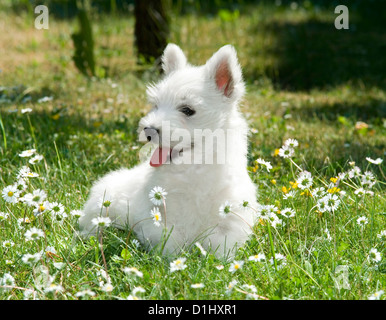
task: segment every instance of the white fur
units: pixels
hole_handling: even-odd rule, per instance
[[[154,106],[153,110],[140,121],[139,132],[143,133],[143,128],[150,127],[160,128],[163,121],[170,120],[173,130],[183,128],[193,134],[194,129],[231,129],[234,133],[227,139],[233,139],[225,164],[165,164],[157,168],[151,167],[148,160],[131,169],[123,169],[107,174],[94,184],[84,208],[84,215],[79,222],[82,236],[96,235],[96,227],[90,222],[93,218],[106,214],[106,209],[102,210],[97,203],[103,198],[113,200],[107,211],[115,226],[122,229],[131,228],[142,243],[151,248],[161,243],[165,226],[156,227],[149,213],[154,206],[149,199],[149,192],[156,186],[160,186],[167,191],[166,202],[166,216],[163,206],[159,206],[166,229],[170,235],[164,247],[164,253],[176,254],[198,240],[208,250],[213,250],[219,258],[234,254],[235,250],[249,238],[254,221],[254,212],[240,207],[243,201],[248,201],[252,207],[256,207],[256,189],[247,172],[247,124],[239,112],[238,105],[244,93],[244,85],[240,68],[234,48],[230,45],[222,47],[202,66],[193,66],[188,64],[185,56],[179,47],[170,43],[165,50],[162,60],[165,77],[158,83],[149,87],[147,92],[150,103]],[[229,71],[229,86],[219,88],[216,84],[219,69]],[[232,204],[232,212],[225,219],[219,216],[219,207],[227,201]],[[193,117],[187,117],[177,109],[182,104],[191,105],[197,113]],[[184,146],[184,153],[190,153],[189,146]]]

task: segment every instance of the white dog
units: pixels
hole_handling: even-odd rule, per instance
[[[247,172],[247,142],[248,126],[237,108],[245,90],[241,71],[235,49],[229,45],[222,47],[203,66],[193,66],[188,63],[184,54],[177,45],[169,44],[165,49],[162,59],[162,65],[165,76],[159,83],[149,86],[147,92],[149,101],[154,107],[140,122],[139,129],[140,135],[159,145],[148,160],[131,169],[122,169],[108,174],[97,181],[91,190],[89,198],[84,208],[84,215],[79,221],[82,236],[96,235],[97,226],[91,222],[96,217],[108,215],[116,227],[124,229],[133,229],[140,242],[150,248],[160,245],[164,254],[176,254],[196,242],[200,242],[205,249],[214,251],[217,257],[226,257],[234,254],[236,249],[246,241],[251,233],[254,222],[254,211],[249,208],[256,208],[256,189]],[[148,196],[157,185],[167,193],[162,195],[157,207]],[[100,207],[103,199],[108,200],[110,205],[106,207]],[[154,220],[151,214],[152,209],[155,214]]]

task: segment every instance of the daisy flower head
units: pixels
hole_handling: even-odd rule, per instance
[[[108,293],[112,292],[114,290],[114,286],[109,282],[106,283],[101,285],[100,289],[105,292]]]
[[[321,198],[325,196],[326,194],[325,188],[323,187],[319,187],[314,189],[311,191],[312,196],[315,198]]]
[[[265,168],[266,168],[269,173],[271,168],[272,170],[272,166],[271,163],[264,160],[260,158],[259,158],[255,161],[261,165],[265,166]]]
[[[361,181],[362,185],[366,185],[370,188],[374,185],[376,181],[376,177],[375,176],[372,172],[368,171],[366,171],[365,173],[364,171]]]
[[[28,161],[29,163],[34,165],[35,164],[39,162],[43,159],[43,156],[38,154],[37,154]]]
[[[379,158],[378,158],[375,160],[371,159],[373,158],[367,157],[366,156],[366,160],[369,162],[373,164],[380,165],[383,161],[383,159]]]
[[[382,230],[378,235],[377,233],[377,238],[381,240],[386,240],[386,230]]]
[[[50,207],[53,218],[55,218],[55,220],[60,222],[64,220],[63,219],[67,217],[67,213],[65,211],[63,204],[56,202],[52,203],[51,203]]]
[[[27,187],[26,181],[22,178],[18,179],[14,184],[14,185],[17,189],[19,193],[21,193],[25,191],[26,191]]]
[[[140,271],[135,267],[126,267],[123,269],[123,273],[124,272],[129,275],[132,274],[136,275],[136,276],[141,278],[143,277],[143,273]]]
[[[159,186],[155,186],[149,193],[149,198],[152,203],[157,206],[162,205],[163,203],[166,199],[167,192],[161,187]]]
[[[348,175],[350,179],[357,177],[359,177],[361,173],[361,169],[359,167],[355,166],[350,170],[348,171]]]
[[[286,257],[283,255],[279,253],[276,253],[275,255],[275,259],[278,266],[278,268],[282,268],[283,267],[287,264],[286,261]],[[274,264],[274,260],[272,256],[269,261],[272,264]]]
[[[25,113],[29,113],[33,111],[31,108],[23,108],[25,109],[21,109],[21,113],[24,114]]]
[[[1,290],[11,290],[14,285],[15,287],[15,281],[14,277],[10,274],[9,273],[5,273],[3,277],[4,278],[0,278],[0,286],[2,286]]]
[[[236,261],[236,260],[232,262],[229,269],[230,270],[228,271],[233,273],[241,269],[242,269],[244,262],[245,261]]]
[[[227,294],[231,293],[234,287],[238,284],[237,280],[232,280],[228,285],[226,288],[226,292]]]
[[[23,198],[21,200],[28,204],[26,205],[32,206],[36,206],[43,202],[47,197],[47,195],[45,191],[44,190],[36,189],[31,193],[25,194]]]
[[[191,287],[192,288],[196,289],[203,288],[206,286],[202,283],[194,283],[196,284],[192,284]]]
[[[19,155],[19,157],[31,157],[36,151],[36,149],[27,149],[29,150],[22,151]]]
[[[75,294],[75,296],[79,298],[83,298],[88,296],[92,297],[96,295],[96,293],[89,289],[85,289],[85,290],[80,291]]]
[[[2,196],[5,201],[9,203],[18,203],[19,191],[15,185],[9,185],[2,190]]]
[[[294,149],[288,146],[284,145],[279,149],[278,155],[281,157],[286,158],[290,158],[292,157],[294,153]]]
[[[5,240],[4,242],[3,240],[2,246],[7,249],[12,247],[16,244],[15,243],[9,240]]]
[[[170,272],[172,272],[182,270],[186,268],[188,266],[185,264],[186,258],[179,258],[170,263]]]
[[[9,214],[4,212],[0,212],[0,222],[1,222],[9,218]]]
[[[98,227],[102,228],[104,227],[108,227],[110,226],[112,221],[111,220],[109,217],[96,217],[91,220],[92,224],[93,224]]]
[[[372,248],[369,253],[368,259],[369,257],[370,262],[374,262],[376,263],[380,262],[382,258],[381,259],[381,254],[376,248]]]
[[[226,218],[231,211],[232,209],[232,205],[228,202],[230,201],[225,201],[225,203],[220,206],[219,210],[219,214],[222,218]]]
[[[286,208],[282,210],[281,209],[280,214],[283,216],[287,218],[291,218],[295,216],[296,213],[294,209],[290,208]]]
[[[303,190],[305,189],[309,189],[312,185],[313,181],[313,179],[310,172],[306,171],[304,171],[300,173],[296,182],[297,182],[299,188]]]
[[[33,211],[34,215],[37,216],[38,216],[44,213],[49,211],[51,209],[51,205],[48,201],[44,201],[36,205]]]
[[[27,241],[37,240],[38,239],[45,236],[43,230],[39,229],[35,227],[32,227],[32,228],[26,231],[24,235]]]
[[[298,146],[299,144],[297,140],[295,139],[290,139],[292,138],[288,139],[284,142],[284,146],[291,147],[289,148],[294,148]]]
[[[206,256],[207,254],[206,250],[205,250],[199,242],[196,242],[195,245],[200,251],[203,256]]]
[[[290,191],[284,194],[283,195],[283,199],[286,200],[290,199],[294,199],[296,195],[296,192],[294,190],[290,190]]]
[[[84,212],[81,210],[76,210],[78,209],[70,211],[70,215],[77,219],[78,219],[84,215]]]
[[[154,207],[151,211],[150,213],[153,218],[154,224],[155,225],[158,227],[160,226],[160,222],[162,221],[162,217],[158,207]]]
[[[97,206],[102,209],[110,207],[114,200],[112,196],[104,194],[97,202]]]
[[[267,259],[266,258],[264,253],[260,253],[249,257],[248,259],[249,261],[260,262],[263,260]]]
[[[380,290],[376,292],[368,297],[368,300],[380,300],[381,296],[385,293],[384,292],[383,290]]]
[[[328,212],[329,211],[336,211],[339,206],[340,202],[340,201],[337,195],[333,194],[328,194],[323,198],[321,199],[325,199],[326,204]]]
[[[28,253],[22,256],[22,261],[26,264],[33,265],[38,262],[41,258],[41,253],[30,254]]]
[[[357,224],[362,228],[364,228],[365,225],[368,224],[368,219],[364,216],[360,217],[357,220]]]

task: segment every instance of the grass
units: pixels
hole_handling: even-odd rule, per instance
[[[187,268],[170,273],[170,263],[176,258],[160,256],[157,252],[149,253],[137,246],[134,234],[107,228],[103,232],[103,251],[95,238],[84,242],[73,237],[78,222],[69,212],[82,208],[93,181],[107,172],[123,166],[132,167],[138,162],[137,122],[149,110],[145,95],[146,83],[158,79],[157,74],[149,67],[137,66],[133,48],[133,19],[131,15],[111,16],[94,14],[93,19],[97,65],[107,77],[101,79],[85,79],[75,68],[71,59],[73,51],[70,35],[77,27],[76,20],[50,19],[50,29],[46,31],[33,29],[34,14],[24,10],[16,14],[8,6],[1,10],[1,54],[0,129],[0,185],[2,189],[14,183],[19,169],[26,164],[40,176],[28,179],[28,192],[39,189],[46,191],[48,201],[62,203],[68,216],[59,222],[49,213],[35,217],[31,208],[20,203],[12,204],[0,198],[0,210],[5,218],[0,218],[0,279],[7,280],[8,273],[14,280],[2,281],[0,299],[23,299],[25,295],[42,299],[78,299],[77,293],[87,289],[95,292],[87,299],[111,299],[133,297],[155,299],[365,299],[385,288],[385,237],[379,236],[385,225],[385,188],[384,163],[377,165],[368,162],[365,157],[383,158],[386,144],[385,113],[386,102],[384,73],[385,59],[378,49],[385,46],[385,39],[377,24],[371,25],[372,16],[366,11],[358,11],[361,3],[350,11],[352,30],[344,35],[333,28],[333,9],[306,2],[293,10],[288,5],[275,6],[264,4],[240,7],[240,15],[227,20],[226,15],[174,15],[171,39],[182,47],[192,63],[203,64],[222,44],[233,43],[237,48],[247,83],[247,94],[241,107],[251,127],[249,160],[250,173],[258,187],[258,202],[264,205],[274,205],[280,210],[289,207],[296,211],[295,217],[288,219],[276,213],[286,224],[271,227],[262,221],[254,225],[254,236],[237,254],[236,260],[245,262],[237,272],[229,272],[231,262],[217,260],[211,255],[204,255],[194,245],[191,252],[184,252]],[[359,197],[355,192],[361,185],[361,177],[339,181],[337,196],[342,201],[334,212],[319,212],[316,207],[317,199],[293,185],[301,169],[311,172],[314,184],[311,190],[328,186],[339,173],[352,170],[354,163],[364,172],[371,171],[377,177],[371,194]],[[288,137],[300,142],[292,161],[274,155]],[[33,165],[18,154],[32,148],[45,158]],[[48,247],[48,251],[33,266],[23,262],[23,255],[38,253]],[[347,267],[347,286],[340,289],[333,280],[340,279],[339,266]],[[45,236],[26,242],[25,233],[33,227],[41,229]],[[270,172],[254,161],[260,157],[273,164]],[[142,278],[123,271],[125,267],[135,267],[143,273]],[[369,251],[374,248],[382,254],[382,261],[371,260]],[[259,262],[250,261],[249,257],[263,252],[267,260]],[[270,262],[273,253],[285,255],[285,261],[276,258],[276,265]],[[289,188],[296,193],[292,200],[282,198]],[[362,229],[357,222],[361,216],[369,221]],[[112,292],[103,287],[108,281],[112,282]],[[204,283],[204,288],[191,288],[196,283]],[[38,100],[44,97],[54,97],[45,102]],[[141,286],[145,293],[132,291]],[[33,112],[21,113],[29,107]]]

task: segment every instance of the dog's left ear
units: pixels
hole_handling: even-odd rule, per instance
[[[222,92],[227,98],[234,98],[238,99],[243,95],[244,91],[244,84],[243,82],[241,68],[238,62],[236,50],[230,45],[226,45],[221,48],[208,60],[206,64],[208,69],[209,77],[214,80],[215,83],[218,90]]]
[[[169,43],[171,44],[168,44],[164,51],[162,58],[162,68],[165,74],[167,75],[174,71],[182,68],[186,66],[187,64],[187,59],[180,47],[175,44]]]

